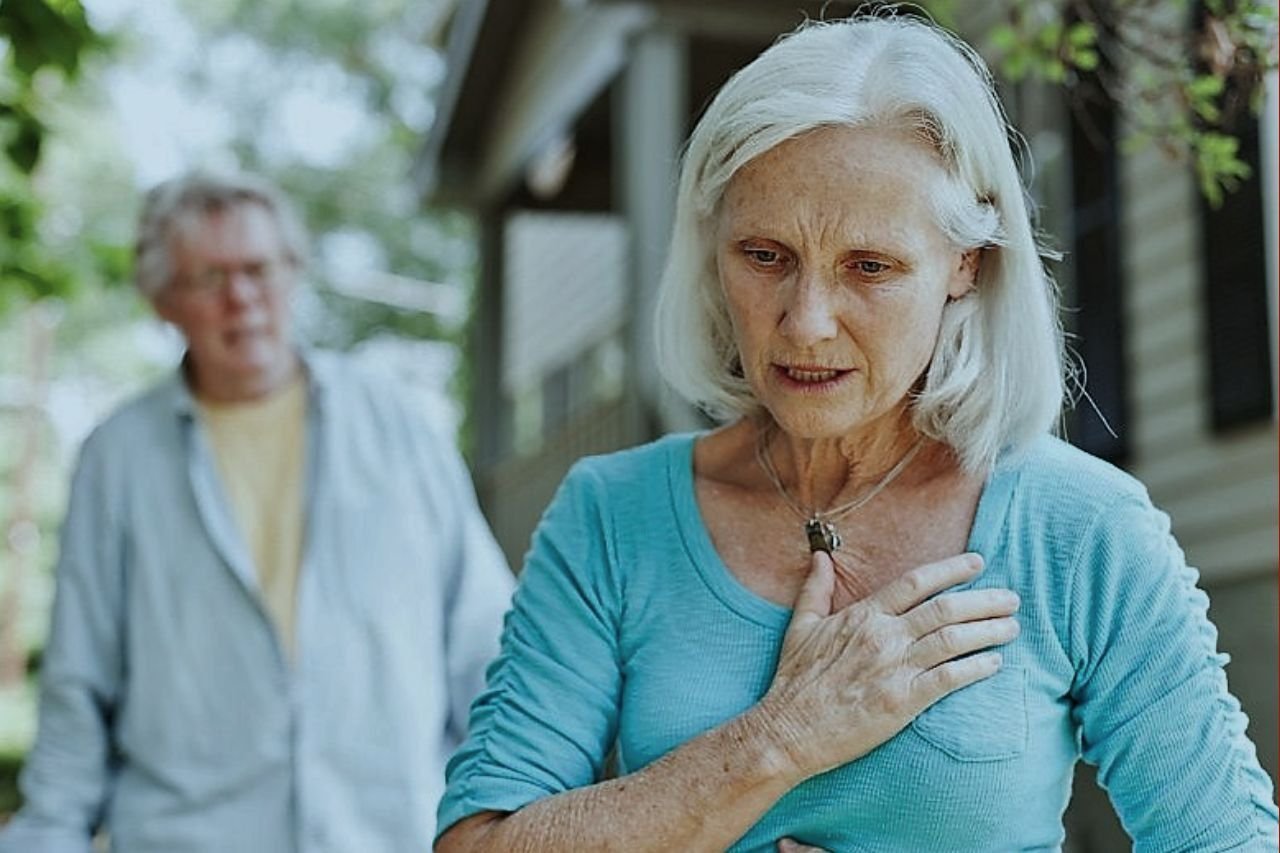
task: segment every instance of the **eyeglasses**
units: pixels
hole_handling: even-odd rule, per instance
[[[203,298],[225,293],[231,282],[241,277],[261,293],[278,287],[286,280],[285,271],[293,266],[289,262],[277,259],[250,261],[245,263],[202,267],[174,281],[175,289],[190,295]]]

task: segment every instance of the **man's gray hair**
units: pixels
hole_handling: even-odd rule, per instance
[[[717,272],[714,237],[721,199],[733,175],[748,162],[785,141],[824,126],[884,126],[910,129],[936,150],[950,177],[933,204],[938,224],[959,250],[982,250],[975,291],[946,305],[932,359],[912,402],[913,424],[924,434],[952,447],[968,471],[987,471],[1002,450],[1019,450],[1055,425],[1063,400],[1063,346],[1054,286],[1043,265],[1013,147],[1021,140],[1007,122],[984,63],[968,45],[937,25],[904,16],[873,14],[826,22],[809,22],[779,41],[725,83],[695,128],[683,158],[670,251],[660,290],[655,329],[659,367],[676,392],[720,420],[759,413],[762,409],[740,371],[735,339]]]
[[[204,218],[244,204],[259,204],[272,216],[277,226],[281,247],[290,263],[301,266],[306,256],[308,239],[304,226],[289,200],[280,189],[266,179],[248,173],[217,173],[196,171],[162,182],[147,192],[142,205],[134,254],[134,277],[137,287],[145,297],[154,298],[171,284],[174,273],[174,238],[199,225]]]

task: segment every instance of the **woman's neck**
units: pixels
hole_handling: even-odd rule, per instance
[[[854,499],[880,484],[921,441],[921,436],[912,426],[906,413],[895,412],[863,428],[837,437],[807,438],[790,435],[777,426],[771,419],[762,421],[757,427],[761,453],[768,455],[784,489],[802,506],[813,511],[827,510],[843,501]]]

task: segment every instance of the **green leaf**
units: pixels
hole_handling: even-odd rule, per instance
[[[86,21],[83,8],[77,0],[3,0],[0,4],[0,36],[10,43],[15,68],[26,77],[33,77],[42,67],[54,67],[71,77],[77,72],[81,56],[98,45],[95,34]]]
[[[1073,64],[1082,71],[1094,71],[1099,67],[1100,61],[1100,57],[1097,51],[1089,49],[1073,50],[1070,58]]]
[[[1063,39],[1063,23],[1058,19],[1044,25],[1034,37],[1033,43],[1047,51],[1052,51],[1057,49]]]
[[[1030,64],[1030,57],[1024,52],[1017,52],[1006,57],[1001,64],[1001,69],[1004,76],[1013,83],[1021,82],[1026,77]]]
[[[1251,167],[1238,157],[1239,140],[1235,137],[1215,131],[1204,131],[1193,140],[1197,177],[1202,192],[1211,205],[1216,208],[1221,205],[1225,192],[1234,191],[1242,181],[1247,180],[1252,174]]]
[[[1065,81],[1067,76],[1067,69],[1065,64],[1059,59],[1053,58],[1045,61],[1040,69],[1043,77],[1053,83],[1061,83]]]
[[[92,241],[89,246],[93,260],[102,281],[109,286],[128,282],[132,274],[133,253],[130,245]]]
[[[29,173],[33,171],[39,159],[43,140],[43,135],[38,124],[27,122],[19,123],[16,131],[5,145],[5,153],[9,158],[22,172]]]
[[[1199,99],[1206,98],[1215,98],[1222,94],[1225,89],[1225,80],[1215,75],[1204,74],[1198,76],[1185,86],[1187,93],[1190,97]]]
[[[1097,32],[1093,24],[1086,22],[1078,22],[1071,25],[1067,32],[1066,41],[1072,48],[1081,49],[1093,47],[1097,41]]]
[[[1008,24],[1001,24],[991,30],[987,36],[988,42],[995,51],[1006,52],[1011,50],[1018,44],[1018,35],[1012,26]]]

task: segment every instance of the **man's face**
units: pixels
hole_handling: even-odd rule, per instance
[[[238,402],[264,396],[281,387],[293,374],[298,362],[291,340],[290,297],[297,280],[297,266],[287,257],[274,216],[260,204],[244,203],[196,218],[175,233],[173,240],[174,275],[167,288],[152,299],[157,313],[180,330],[187,341],[193,386],[198,395],[218,402]]]

